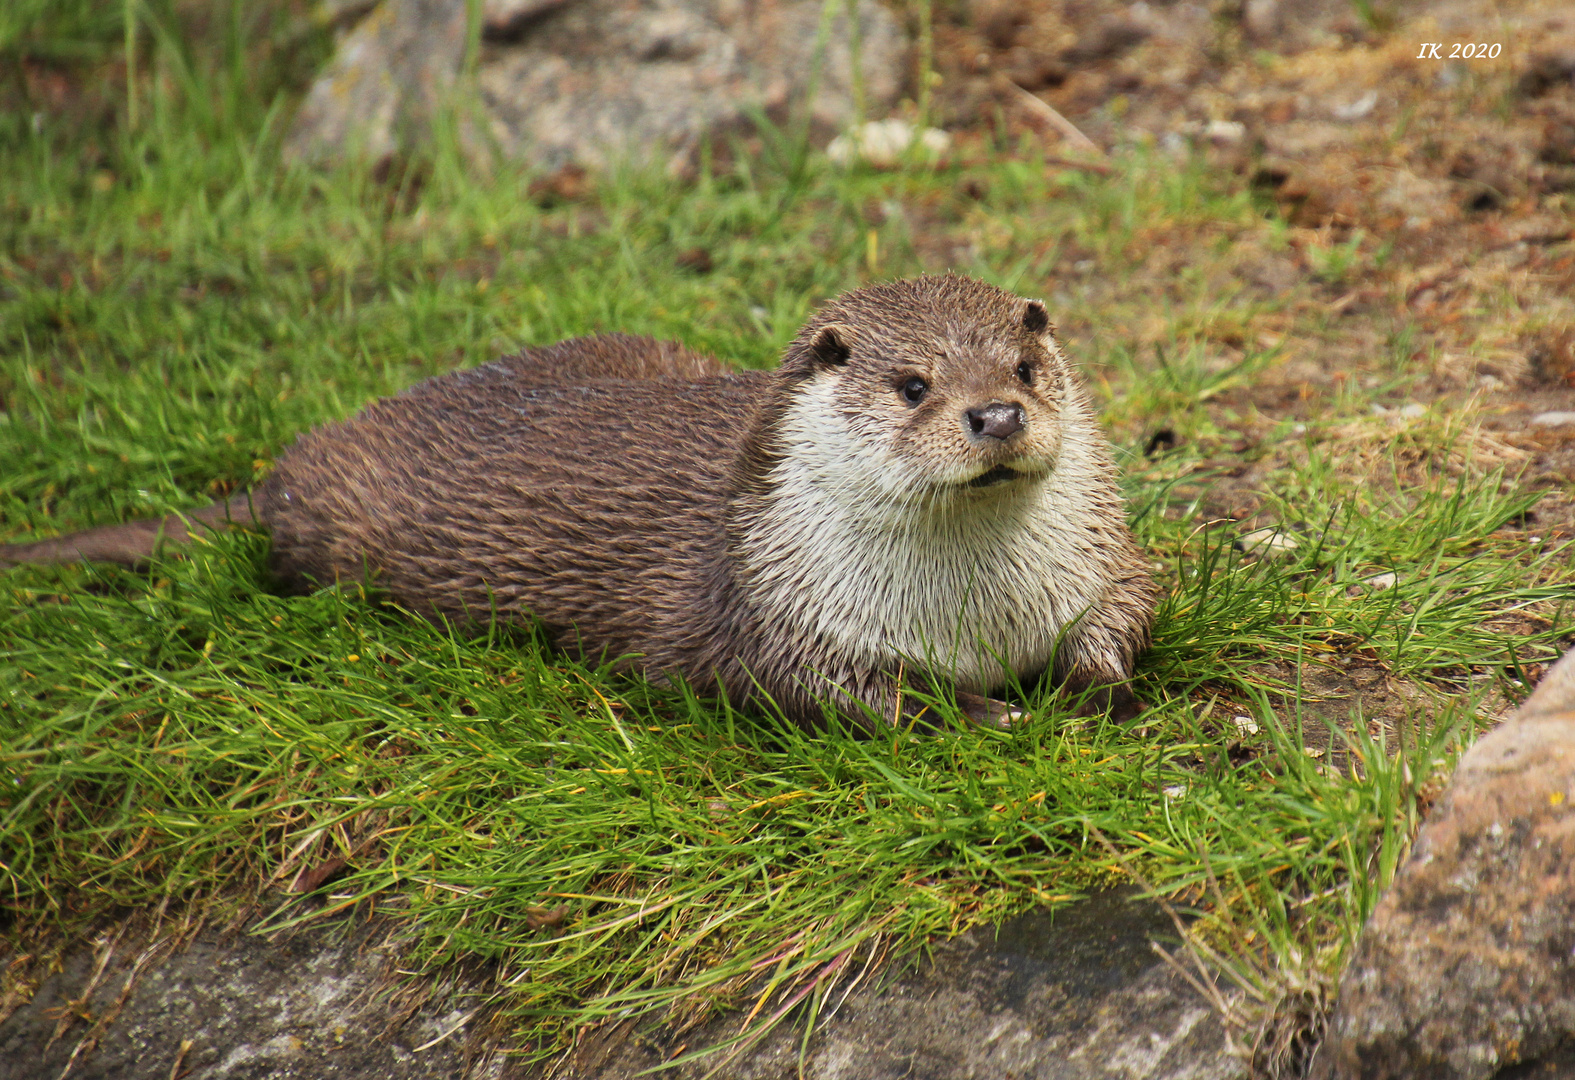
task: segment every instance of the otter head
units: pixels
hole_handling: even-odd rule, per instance
[[[1041,480],[1053,471],[1062,436],[1061,414],[1070,377],[1044,305],[980,282],[947,275],[875,285],[842,296],[814,316],[788,348],[779,376],[796,414],[825,411],[818,428],[835,429],[864,467],[884,471],[889,493],[903,487],[930,500],[941,491],[963,497],[994,498],[1018,484]]]
[[[1098,542],[1102,529],[1121,526],[1102,437],[1061,352],[1043,304],[967,278],[940,276],[870,286],[839,297],[816,314],[793,341],[741,448],[726,516],[731,575],[749,606],[795,649],[819,648],[810,668],[895,671],[906,661],[942,670],[960,689],[980,693],[1000,684],[1003,663],[1020,675],[1044,670],[1064,637],[1103,597],[1109,583]]]

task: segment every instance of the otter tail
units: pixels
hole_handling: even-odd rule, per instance
[[[183,513],[91,529],[48,540],[20,544],[0,545],[0,568],[28,564],[56,564],[83,561],[99,561],[135,566],[145,563],[165,544],[186,546],[197,529],[215,530],[234,524],[243,526],[255,523],[250,497],[245,494]]]

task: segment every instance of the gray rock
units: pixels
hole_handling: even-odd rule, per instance
[[[1175,937],[1173,923],[1151,902],[1135,902],[1126,891],[1100,894],[1052,916],[1036,913],[1010,920],[998,928],[979,928],[935,949],[930,959],[884,987],[857,990],[814,1034],[800,1075],[801,1031],[781,1028],[718,1074],[741,1080],[865,1080],[1000,1078],[1020,1080],[1246,1080],[1247,1066],[1228,1052],[1224,1028],[1213,1009],[1153,952],[1150,941]],[[565,1063],[564,1073],[582,1080],[628,1080],[662,1062],[680,1040],[636,1039],[628,1030],[615,1030]],[[685,1036],[691,1048],[738,1032],[737,1015]]]
[[[455,101],[453,94],[465,51],[466,11],[464,0],[380,0],[341,41],[332,60],[307,93],[285,142],[285,154],[296,161],[321,162],[349,154],[377,161],[429,137],[434,120]]]
[[[1130,902],[1128,893],[1114,891],[1051,915],[1030,914],[938,946],[929,959],[883,985],[873,976],[843,1001],[830,994],[800,1074],[801,1030],[784,1024],[716,1074],[738,1080],[878,1080],[1015,1077],[1019,1080],[1245,1080],[1247,1067],[1229,1053],[1222,1022],[1207,1003],[1151,951],[1150,940],[1174,936],[1172,922],[1151,902]],[[191,1080],[279,1077],[402,1080],[518,1075],[502,1056],[485,1052],[486,1039],[465,1040],[484,1021],[483,995],[451,987],[419,988],[390,981],[398,950],[366,930],[307,930],[280,944],[244,935],[202,934],[191,947],[143,970],[116,1015],[113,1005],[124,989],[128,948],[103,969],[108,973],[93,990],[94,954],[79,948],[29,1003],[0,1024],[0,1080],[55,1080],[88,1029],[82,1021],[50,1046],[57,1017],[79,998],[91,1014],[113,1017],[71,1070],[81,1080],[182,1075]],[[725,1041],[739,1030],[742,1014],[729,1013],[684,1034],[632,1021],[594,1031],[547,1074],[581,1080],[630,1080],[682,1050]],[[719,1062],[716,1057],[673,1072],[674,1080],[697,1080]]]
[[[1427,820],[1407,861],[1374,911],[1341,984],[1338,1003],[1311,1075],[1324,1078],[1483,1080],[1514,1066],[1525,1076],[1564,1075],[1557,1058],[1575,1044],[1575,734],[1575,656],[1574,650],[1560,661],[1517,713],[1465,753],[1450,786]]]
[[[1236,539],[1235,545],[1240,551],[1257,555],[1279,555],[1293,552],[1300,548],[1301,542],[1282,527],[1267,527],[1249,531]]]
[[[551,168],[567,165],[604,166],[624,160],[683,160],[704,138],[746,128],[762,113],[778,122],[793,108],[808,102],[811,118],[825,139],[854,120],[859,96],[868,115],[882,115],[900,92],[907,46],[896,17],[874,0],[861,0],[853,23],[839,3],[822,41],[820,0],[489,0],[484,13],[484,41],[475,82],[481,105],[481,130],[460,125],[467,149],[479,154],[487,143],[509,158]],[[464,0],[383,0],[346,38],[305,102],[286,143],[297,159],[326,160],[355,152],[382,158],[422,137],[442,108],[453,102],[464,51]],[[860,60],[855,80],[854,39]]]
[[[432,993],[400,994],[392,968],[398,951],[365,929],[348,933],[316,931],[276,943],[253,936],[204,932],[188,947],[138,969],[132,960],[143,943],[114,949],[99,973],[94,949],[83,947],[68,953],[61,971],[47,979],[30,1001],[0,1023],[0,1080],[58,1080],[69,1061],[72,1080],[182,1076],[189,1080],[255,1080],[296,1077],[314,1080],[456,1080],[468,1071],[476,1078],[500,1076],[500,1061],[467,1057],[465,1042],[481,997],[433,987]],[[60,1016],[86,1014],[53,1040]],[[94,1019],[102,1017],[110,1021],[95,1033]]]

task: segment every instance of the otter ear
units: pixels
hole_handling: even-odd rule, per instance
[[[810,350],[817,362],[829,366],[844,366],[851,356],[851,332],[847,326],[836,323],[830,323],[818,330],[810,342]]]
[[[1048,313],[1044,304],[1036,300],[1032,300],[1027,303],[1023,312],[1022,323],[1025,329],[1034,334],[1041,334],[1050,328]]]
[[[850,326],[840,323],[829,323],[817,329],[806,342],[802,337],[794,340],[783,357],[781,369],[785,375],[794,380],[810,378],[819,372],[846,366],[851,356],[851,345],[856,338]]]

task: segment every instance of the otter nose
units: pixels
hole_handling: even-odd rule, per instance
[[[965,420],[971,434],[977,437],[989,437],[1004,440],[1022,429],[1024,422],[1024,411],[1020,405],[996,402],[981,407],[971,408],[965,411]]]

